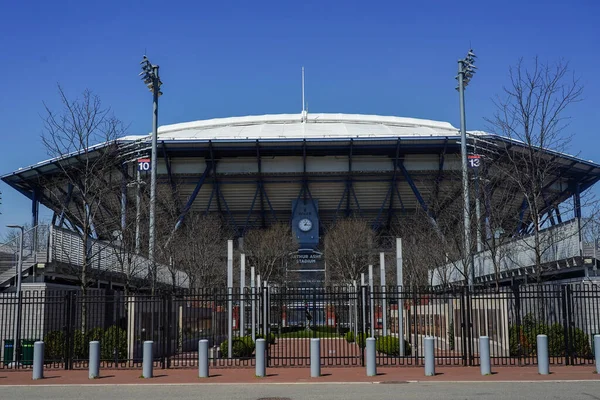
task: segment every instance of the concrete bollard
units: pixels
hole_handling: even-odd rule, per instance
[[[320,353],[320,339],[316,338],[312,338],[310,345],[310,355],[311,377],[321,377]]]
[[[600,335],[594,335],[594,349],[595,355],[596,373],[600,374]]]
[[[34,343],[33,367],[33,371],[32,378],[33,380],[44,379],[44,346],[45,346],[43,341],[38,341]]]
[[[255,375],[258,377],[266,377],[266,362],[265,358],[266,350],[266,339],[257,339],[256,343],[256,347],[255,356],[256,357],[255,364]]]
[[[485,376],[486,375],[491,375],[491,371],[490,348],[490,340],[488,336],[480,336],[480,347],[479,351],[480,355],[480,366],[481,374]]]
[[[544,375],[549,375],[549,366],[548,343],[548,339],[547,335],[537,335],[537,354],[538,370],[539,374]]]
[[[143,372],[142,377],[147,379],[153,377],[153,341],[144,341],[143,348]]]
[[[425,376],[435,376],[435,368],[434,345],[434,337],[425,337],[424,342],[425,367]]]
[[[90,341],[89,344],[89,379],[94,379],[100,376],[100,341]]]
[[[366,339],[366,358],[367,376],[377,376],[376,359],[376,339],[371,337]]]
[[[198,349],[199,347],[198,354],[198,373],[200,378],[209,378],[209,363],[208,359],[209,354],[208,347],[208,340],[204,339],[199,340]]]

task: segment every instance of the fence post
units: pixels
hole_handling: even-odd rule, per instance
[[[482,375],[491,375],[491,371],[490,348],[490,340],[488,336],[480,336],[480,369]]]
[[[100,341],[89,341],[89,379],[94,379],[100,376]]]
[[[228,240],[227,251],[227,289],[228,297],[227,301],[228,317],[228,355],[228,359],[232,358],[233,330],[233,240]]]
[[[255,364],[255,375],[258,377],[266,377],[266,362],[265,358],[266,348],[266,339],[259,339],[256,341]]]
[[[239,336],[242,337],[246,335],[245,324],[246,324],[245,319],[245,293],[246,277],[245,258],[245,254],[242,252],[240,262],[240,290],[239,313],[239,332],[240,332]]]
[[[381,298],[382,306],[382,335],[387,337],[387,300],[386,289],[387,289],[386,285],[385,264],[385,253],[380,251],[380,282],[382,293],[382,300]]]
[[[256,343],[256,300],[257,296],[255,284],[255,267],[251,267],[251,279],[250,283],[251,287],[251,328],[252,340]]]
[[[144,341],[143,348],[143,372],[142,376],[147,379],[153,377],[153,341]]]
[[[198,363],[199,369],[198,373],[200,378],[208,378],[209,376],[208,350],[208,340],[204,339],[199,340]]]
[[[320,338],[312,338],[310,345],[310,355],[311,377],[321,377],[320,353]]]
[[[32,378],[34,380],[43,379],[44,377],[43,369],[44,363],[44,346],[45,346],[43,341],[38,341],[34,343],[33,371]]]
[[[370,329],[371,337],[375,337],[375,327],[374,296],[374,292],[373,269],[373,265],[369,265],[368,274],[369,293],[370,307]]]
[[[595,355],[596,373],[600,374],[600,335],[594,335],[594,347]]]
[[[375,338],[371,337],[366,339],[366,362],[367,376],[371,377],[377,375],[376,361],[376,342]]]
[[[548,344],[548,339],[547,335],[537,335],[537,355],[538,369],[540,375],[545,375],[549,374],[549,367]]]
[[[403,287],[403,268],[402,245],[402,238],[396,238],[396,266],[397,290],[398,326],[399,348],[399,354],[401,357],[405,356],[404,329],[404,318],[403,320],[404,302],[402,301]]]
[[[424,338],[425,367],[425,376],[435,376],[435,368],[434,345],[434,338],[429,336]]]

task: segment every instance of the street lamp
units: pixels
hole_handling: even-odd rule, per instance
[[[469,288],[473,288],[475,276],[471,246],[470,217],[467,155],[465,106],[464,93],[465,88],[473,77],[476,69],[474,65],[475,59],[475,54],[471,48],[465,58],[458,61],[458,76],[457,74],[459,96],[460,110],[461,149],[462,167],[462,179],[463,199],[464,205],[463,209],[464,217],[464,236],[465,272],[467,277]]]
[[[7,228],[18,229],[20,230],[19,239],[19,251],[18,262],[16,267],[17,287],[17,304],[16,321],[14,329],[13,348],[13,367],[17,368],[16,367],[19,348],[20,348],[19,343],[20,329],[21,319],[22,297],[21,285],[22,281],[22,273],[23,251],[23,247],[24,227],[20,225],[7,225]]]
[[[149,90],[153,93],[153,128],[152,139],[151,162],[151,176],[150,199],[149,222],[149,242],[148,257],[150,262],[151,274],[151,289],[153,295],[155,293],[156,269],[154,258],[155,232],[155,207],[156,203],[157,149],[158,102],[158,97],[163,94],[160,90],[162,83],[159,77],[159,66],[151,63],[145,55],[140,63],[142,67],[142,71],[139,75],[147,86]]]

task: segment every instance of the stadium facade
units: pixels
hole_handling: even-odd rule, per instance
[[[300,259],[317,260],[311,268],[322,269],[323,262],[319,256],[325,229],[338,218],[356,216],[368,219],[374,229],[385,232],[395,220],[417,212],[425,213],[432,224],[449,208],[461,203],[460,156],[460,137],[458,129],[447,123],[420,119],[363,115],[304,113],[224,118],[162,126],[158,131],[158,184],[169,193],[179,216],[173,227],[184,222],[188,212],[219,213],[241,238],[249,229],[266,227],[275,222],[289,223],[299,244]],[[67,185],[59,189],[64,193],[62,202],[49,194],[49,186],[62,184],[59,163],[79,163],[77,153],[45,161],[2,176],[4,182],[32,201],[32,225],[37,226],[39,203],[53,211],[53,232],[59,232],[69,216],[81,204],[71,200],[74,196]],[[573,218],[581,219],[580,195],[600,179],[600,165],[568,155],[540,148],[541,153],[555,164],[554,174],[545,182],[542,212],[553,225],[562,225],[561,204],[573,202]],[[150,135],[122,137],[117,142],[98,145],[89,154],[114,144],[118,150],[121,166],[115,165],[115,176],[121,176],[124,202],[135,203],[135,191],[127,187],[141,168],[142,179],[148,176],[146,161],[150,154]],[[517,152],[524,147],[523,143],[483,132],[469,132],[469,151],[493,159],[499,150]],[[526,235],[532,220],[521,196],[516,194],[512,197],[497,197],[506,213],[518,216],[519,222],[513,229],[516,235]],[[575,250],[579,265],[585,270],[583,239],[578,232]],[[95,240],[103,240],[120,229],[117,222],[114,227],[96,233]],[[36,269],[36,262],[24,266],[28,273]],[[490,274],[482,267],[479,280]],[[52,240],[46,253],[52,253]],[[52,259],[47,256],[45,260],[51,265]]]

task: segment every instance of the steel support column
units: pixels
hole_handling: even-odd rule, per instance
[[[38,225],[39,211],[39,187],[38,189],[37,187],[33,189],[32,196],[32,227],[36,227]]]

